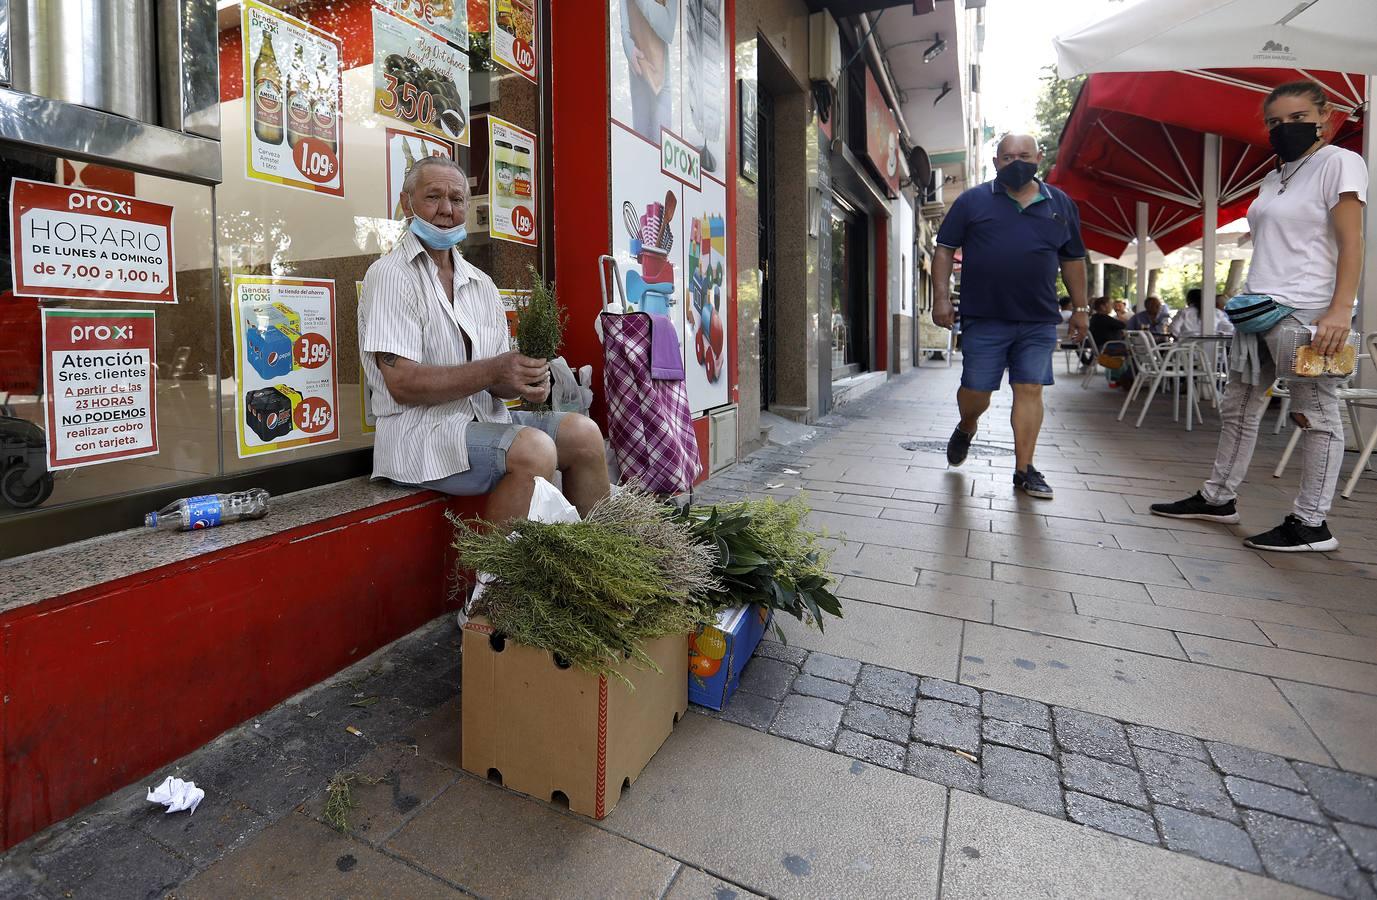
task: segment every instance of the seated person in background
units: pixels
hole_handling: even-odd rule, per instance
[[[1073,302],[1069,296],[1063,296],[1059,298],[1059,308],[1061,319],[1064,324],[1070,321],[1073,311]]]
[[[1148,296],[1145,301],[1143,311],[1137,313],[1127,322],[1127,328],[1131,330],[1141,330],[1150,332],[1155,338],[1159,340],[1169,337],[1170,313],[1158,296]]]
[[[1131,318],[1133,314],[1130,310],[1126,300],[1120,299],[1115,299],[1113,303],[1112,315],[1120,321],[1125,323]]]
[[[1187,294],[1187,305],[1173,317],[1170,327],[1170,332],[1177,339],[1200,335],[1202,331],[1200,309],[1202,302],[1202,290],[1193,287]],[[1220,306],[1214,309],[1215,323],[1214,333],[1218,335],[1233,335],[1234,327]]]
[[[1097,347],[1103,349],[1109,342],[1122,340],[1126,325],[1115,316],[1110,314],[1110,304],[1108,299],[1104,297],[1094,298],[1091,305],[1092,312],[1089,322],[1089,329]],[[1124,301],[1114,301],[1119,304]]]
[[[469,199],[467,177],[455,162],[437,155],[416,161],[403,180],[399,201],[410,220],[401,240],[367,270],[358,311],[360,356],[377,420],[373,476],[455,495],[489,495],[485,517],[496,524],[527,516],[536,476],[553,481],[556,469],[563,473],[563,490],[582,515],[610,492],[602,433],[593,421],[575,413],[509,412],[503,399],[545,400],[549,392],[549,363],[512,351],[504,308],[491,278],[467,261],[456,247],[464,238]]]

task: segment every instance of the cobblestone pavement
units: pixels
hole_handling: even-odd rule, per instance
[[[1058,493],[1050,503],[1011,494],[1007,393],[998,395],[967,465],[951,473],[940,453],[952,425],[955,367],[907,375],[809,428],[800,427],[700,489],[699,502],[806,491],[831,544],[846,615],[820,633],[785,622],[787,644],[766,640],[722,714],[694,708],[607,819],[596,823],[459,771],[458,630],[443,618],[0,856],[0,897],[487,896],[710,897],[1039,896],[1373,897],[1377,866],[1377,480],[1370,477],[1330,517],[1343,549],[1323,556],[1267,556],[1242,549],[1239,536],[1279,522],[1297,473],[1275,482],[1268,474],[1287,435],[1264,434],[1236,528],[1151,518],[1147,503],[1192,492],[1207,469],[1216,433],[1213,421],[1187,435],[1160,399],[1141,430],[1114,420],[1118,396],[1071,380],[1052,389],[1038,463]],[[164,815],[142,795],[166,773],[196,780],[208,793],[195,815]],[[344,834],[323,825],[324,785],[339,771],[354,773],[356,805]]]

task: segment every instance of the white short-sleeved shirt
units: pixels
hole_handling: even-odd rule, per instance
[[[505,403],[486,391],[441,404],[412,406],[398,402],[389,393],[376,361],[376,353],[393,353],[426,366],[454,366],[471,361],[463,336],[472,343],[472,359],[490,358],[510,350],[509,330],[501,300],[491,279],[453,250],[454,304],[444,294],[438,268],[418,239],[409,230],[393,249],[371,265],[365,277],[357,315],[362,368],[372,393],[372,410],[377,419],[374,450],[374,478],[386,478],[405,483],[421,483],[468,471],[466,432],[469,422],[511,422]]]
[[[1300,161],[1285,164],[1281,172],[1267,173],[1247,215],[1252,235],[1254,251],[1246,282],[1246,292],[1269,295],[1279,303],[1297,309],[1324,309],[1331,304],[1337,271],[1338,247],[1329,214],[1344,193],[1354,192],[1365,203],[1368,186],[1367,168],[1360,154],[1327,144],[1301,165]],[[1290,176],[1284,193],[1280,192],[1282,173]]]

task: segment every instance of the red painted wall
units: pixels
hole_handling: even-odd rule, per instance
[[[578,2],[555,0],[551,5],[551,56],[548,69],[551,83],[552,135],[553,234],[555,238],[555,276],[561,300],[568,308],[571,324],[565,333],[565,355],[572,360],[593,363],[595,394],[592,416],[605,426],[605,402],[603,396],[603,353],[592,326],[601,305],[597,258],[610,252],[611,230],[608,41],[608,18],[605,0]]]
[[[7,847],[202,745],[228,729],[329,676],[450,609],[447,506],[468,514],[479,511],[478,501],[448,501],[427,492],[25,607],[0,617],[0,745],[4,746],[0,770],[0,847]]]

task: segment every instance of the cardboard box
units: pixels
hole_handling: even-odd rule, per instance
[[[667,636],[645,646],[646,653],[663,671],[641,670],[628,662],[619,670],[636,686],[633,691],[619,679],[593,675],[571,667],[560,669],[551,653],[501,639],[485,619],[475,618],[464,625],[462,644],[462,768],[481,777],[499,778],[509,788],[548,801],[562,793],[573,811],[601,820],[616,806],[623,786],[633,783],[687,710],[687,636]]]
[[[716,628],[705,626],[689,643],[689,701],[716,710],[721,710],[738,687],[741,673],[761,639],[771,619],[770,611],[760,605],[745,605],[720,612]]]

